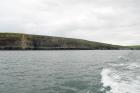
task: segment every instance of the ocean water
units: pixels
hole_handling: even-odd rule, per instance
[[[66,51],[0,51],[0,93],[140,93],[140,51],[122,50],[82,50],[80,51],[76,50],[72,51],[68,51],[64,50]]]

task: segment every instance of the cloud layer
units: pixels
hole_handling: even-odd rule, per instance
[[[79,38],[94,41],[109,43],[113,44],[130,45],[140,44],[140,10],[140,1],[138,0],[1,0],[0,3],[0,32],[18,32],[22,33],[39,34],[45,35],[60,36],[66,37]]]

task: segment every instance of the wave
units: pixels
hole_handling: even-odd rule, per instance
[[[101,77],[102,75],[101,82],[103,85],[103,89],[100,90],[107,92],[105,93],[140,93],[140,72],[139,74],[140,70],[140,64],[137,62],[132,62],[134,63],[129,62],[127,63],[122,63],[116,64],[118,63],[113,64],[109,64],[111,65],[106,68],[103,68],[101,72]]]

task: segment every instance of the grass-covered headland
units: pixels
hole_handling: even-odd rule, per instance
[[[135,49],[135,47],[127,47],[115,45],[108,44],[96,42],[89,41],[85,40],[69,38],[57,37],[48,36],[36,35],[25,34],[13,33],[0,33],[0,50],[94,50],[98,49],[103,50],[109,50],[107,49],[111,50],[116,49],[116,50],[121,49]]]

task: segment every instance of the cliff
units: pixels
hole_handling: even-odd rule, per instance
[[[133,50],[140,50],[140,45],[137,45],[133,46],[126,46],[129,48]]]
[[[55,50],[64,49],[62,50],[67,49],[76,49],[87,50],[102,49],[100,50],[105,49],[127,49],[126,47],[114,45],[102,43],[89,41],[85,40],[69,38],[55,37],[49,36],[33,35],[27,34],[11,33],[0,33],[0,49],[3,50],[49,50],[53,49]]]

